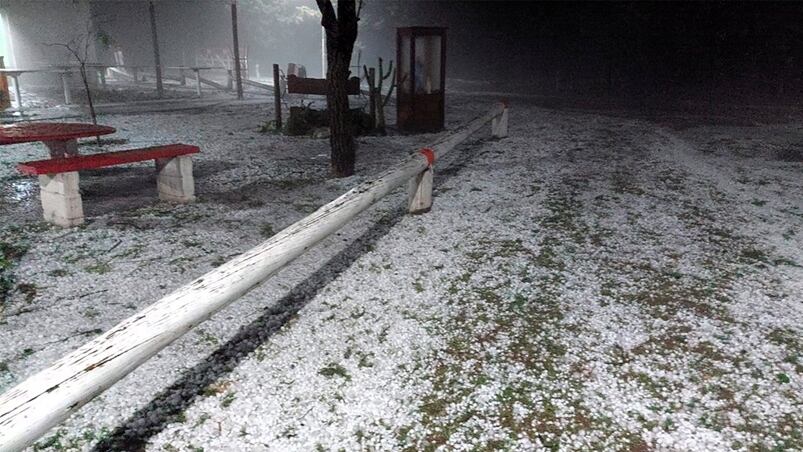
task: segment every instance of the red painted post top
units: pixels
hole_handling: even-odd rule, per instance
[[[116,129],[106,126],[82,123],[28,122],[16,124],[0,126],[0,145],[41,141],[66,141],[81,138],[103,135],[114,133]]]
[[[433,150],[429,148],[424,148],[420,150],[420,153],[427,159],[429,166],[433,165],[435,161],[435,154]]]

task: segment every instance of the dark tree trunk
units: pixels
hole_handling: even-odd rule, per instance
[[[90,110],[90,116],[93,124],[97,124],[97,118],[92,94],[88,80],[88,76],[86,70],[86,65],[85,61],[80,61],[80,73],[87,97],[89,112]]]
[[[349,117],[349,101],[347,91],[347,84],[350,73],[351,56],[357,36],[358,11],[354,0],[340,0],[337,4],[337,15],[330,0],[316,0],[322,15],[322,25],[326,31],[327,67],[327,82],[328,86],[327,101],[330,129],[331,169],[335,177],[346,177],[354,174],[356,144],[353,135],[353,131]]]

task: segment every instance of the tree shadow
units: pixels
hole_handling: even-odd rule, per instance
[[[178,380],[155,396],[149,403],[138,410],[107,436],[95,445],[92,452],[131,451],[144,451],[148,441],[171,423],[183,421],[183,413],[198,397],[203,397],[205,389],[231,372],[239,363],[276,333],[325,287],[351,266],[353,262],[369,250],[398,223],[406,216],[406,207],[402,205],[381,216],[373,226],[345,248],[323,264],[313,273],[265,311],[259,318],[240,328],[236,335],[194,367],[186,371]],[[434,186],[435,191],[467,165],[473,156],[467,152],[451,157],[449,166],[436,174]],[[476,145],[478,141],[473,141],[463,144]],[[434,201],[437,210],[437,197]]]

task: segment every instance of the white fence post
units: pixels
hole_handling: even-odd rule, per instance
[[[71,97],[70,84],[70,74],[69,70],[61,73],[61,77],[64,97],[66,106],[72,103]]]
[[[432,205],[433,173],[434,153],[430,148],[425,148],[420,151],[427,159],[429,165],[423,172],[410,179],[408,187],[408,211],[412,214],[422,214],[430,211]]]
[[[19,112],[23,112],[23,105],[21,92],[19,78],[19,74],[9,74],[13,81],[14,87],[15,96],[15,100],[17,104],[17,108]]]
[[[419,152],[370,181],[361,184],[257,246],[166,296],[142,311],[128,318],[61,359],[0,395],[0,451],[5,452],[21,450],[185,333],[243,295],[314,245],[341,228],[356,216],[399,186],[428,170],[432,162],[448,152],[504,111],[500,103],[485,115],[465,124],[430,146],[432,158]]]
[[[497,117],[492,120],[492,136],[496,138],[503,138],[508,136],[508,109],[509,108],[505,107],[501,115]]]
[[[200,70],[196,68],[194,68],[195,75],[196,81],[196,91],[198,98],[202,97],[202,92],[201,81]]]

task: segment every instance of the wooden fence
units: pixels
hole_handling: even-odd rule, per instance
[[[409,181],[409,208],[411,212],[428,211],[432,202],[432,163],[491,121],[492,134],[497,137],[507,136],[508,109],[505,104],[497,104],[486,114],[465,124],[430,146],[415,153],[399,165],[388,170],[375,179],[361,184],[257,246],[166,296],[142,311],[130,317],[0,396],[0,452],[18,451],[32,443],[75,411],[131,372],[155,354],[224,307],[233,302],[310,248],[339,229],[364,210],[399,186]]]

